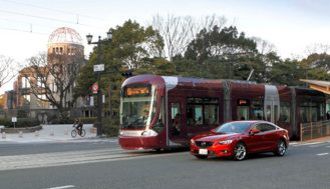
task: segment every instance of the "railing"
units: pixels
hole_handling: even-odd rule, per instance
[[[302,123],[300,129],[300,140],[303,141],[309,140],[326,136],[330,136],[330,120],[326,120],[328,121],[323,121],[306,123]]]

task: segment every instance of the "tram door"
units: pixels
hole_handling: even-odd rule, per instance
[[[273,105],[266,105],[265,114],[266,114],[265,116],[266,120],[272,122],[272,123],[276,123],[277,122],[278,114],[278,105],[271,104]]]
[[[170,145],[184,144],[187,143],[186,132],[186,130],[183,123],[183,116],[182,111],[183,109],[181,101],[182,103],[182,101],[178,99],[174,100],[174,99],[171,101],[169,101],[168,108],[168,134]]]
[[[265,85],[265,99],[264,104],[265,118],[266,120],[276,124],[278,120],[279,116],[279,109],[280,103],[278,91],[276,87],[271,85]]]

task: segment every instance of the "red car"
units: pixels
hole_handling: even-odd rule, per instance
[[[192,138],[190,142],[190,153],[200,159],[204,159],[210,156],[223,157],[232,157],[236,160],[243,160],[248,153],[269,152],[273,152],[279,156],[283,156],[287,151],[289,143],[288,131],[279,127],[272,123],[265,121],[236,121],[225,123],[205,134],[198,135]]]

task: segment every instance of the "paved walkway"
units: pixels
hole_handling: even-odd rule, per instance
[[[327,137],[324,137],[313,139],[300,142],[301,143],[311,143],[314,142],[312,143],[317,142],[330,142],[330,136],[325,136]]]
[[[95,138],[96,137],[96,133],[92,131],[92,124],[84,124],[83,128],[84,128],[86,132],[86,136],[84,137],[80,137],[79,135],[74,138],[71,137],[71,133],[72,129],[73,129],[72,124],[59,124],[57,125],[42,125],[43,127],[39,132],[29,133],[24,133],[21,135],[18,133],[14,133],[8,134],[7,132],[4,136],[3,132],[0,136],[0,143],[3,142],[14,142],[21,143],[42,142],[53,142],[60,141],[79,140]]]

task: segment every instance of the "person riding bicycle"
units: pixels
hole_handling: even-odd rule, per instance
[[[76,119],[74,124],[73,127],[74,127],[78,130],[78,134],[81,135],[83,127],[83,124],[81,120],[80,119]]]

